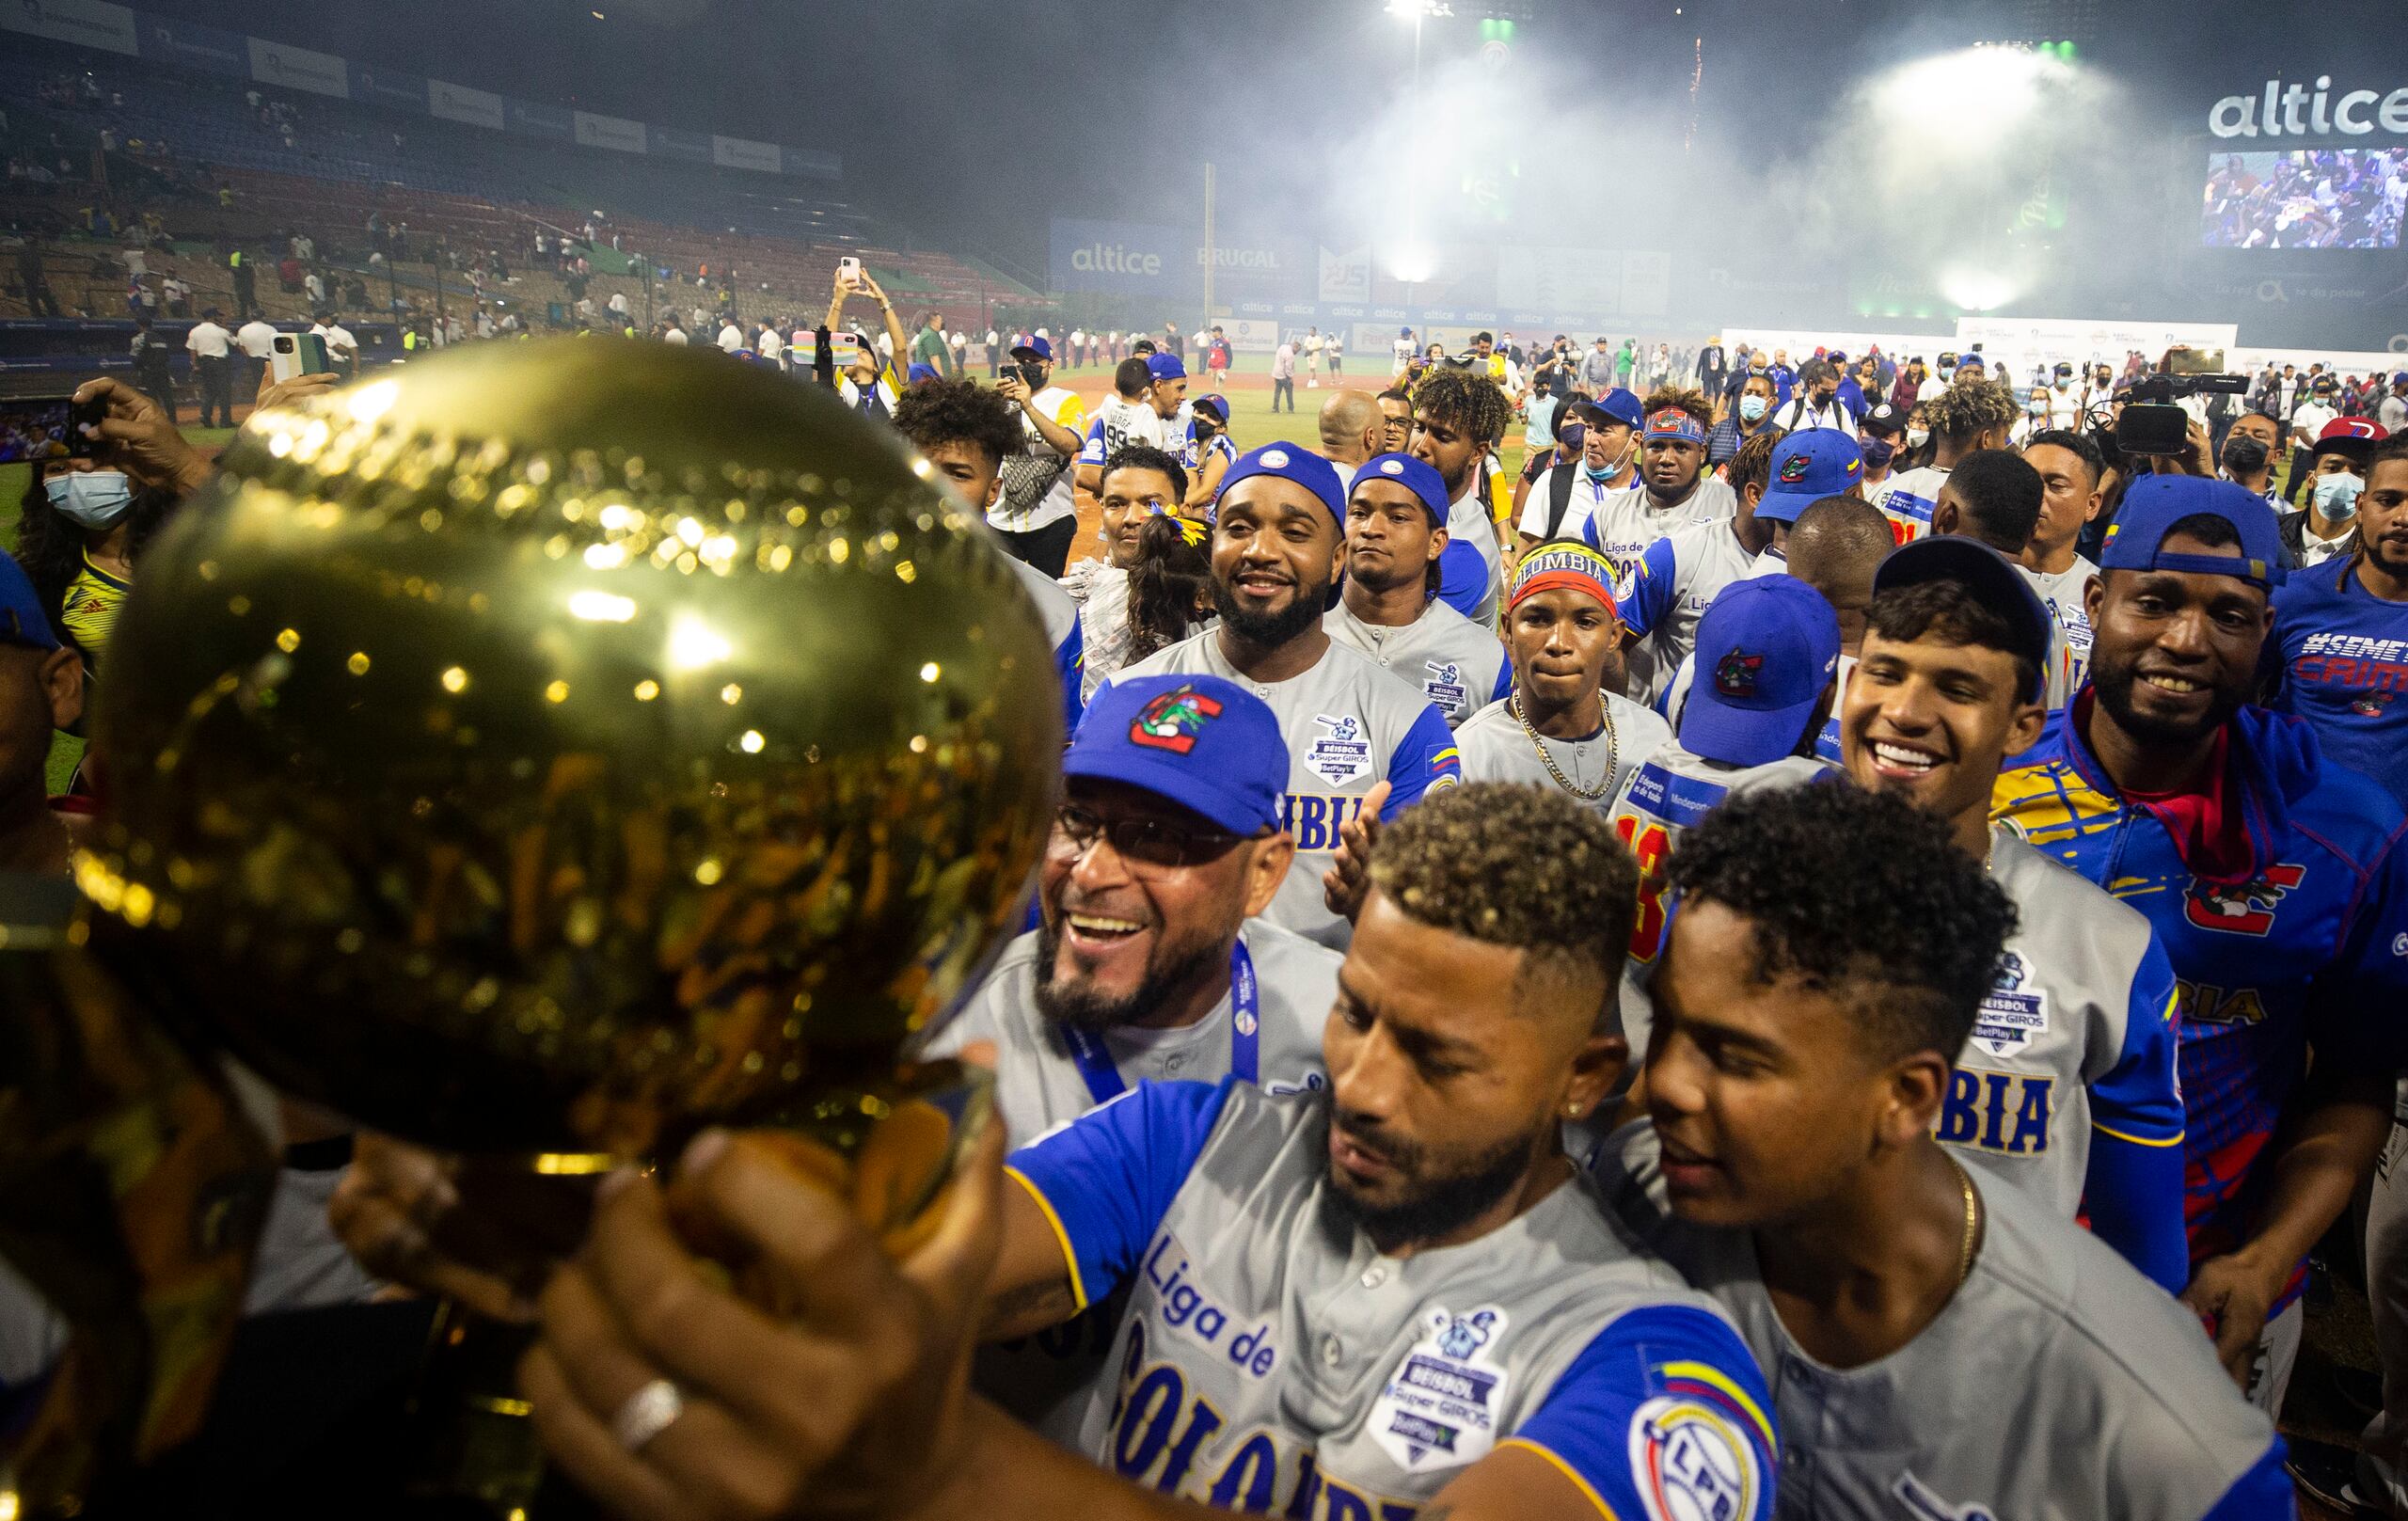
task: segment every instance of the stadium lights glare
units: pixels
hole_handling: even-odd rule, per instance
[[[1449,0],[1387,0],[1385,9],[1389,14],[1407,22],[1418,23],[1424,18],[1440,18],[1452,17],[1453,11]]]
[[[1976,157],[1999,145],[2002,129],[2015,125],[2033,113],[2049,88],[2064,85],[2072,75],[2071,66],[2055,51],[2001,44],[1977,44],[1972,47],[1913,60],[1881,75],[1872,86],[1873,106],[1901,134],[1938,150],[1942,158]],[[1933,112],[1933,102],[1978,103],[1979,109]]]
[[[1426,282],[1435,274],[1436,259],[1430,249],[1413,243],[1405,243],[1387,252],[1390,275],[1401,283],[1413,284]]]

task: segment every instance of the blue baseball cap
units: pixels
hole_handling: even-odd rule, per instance
[[[1902,587],[1944,580],[1957,582],[1981,605],[2005,622],[2015,641],[2015,653],[2029,660],[2032,689],[2020,694],[2024,701],[2037,701],[2047,668],[2054,631],[2050,612],[2021,568],[1984,543],[1960,534],[1925,536],[1893,549],[1877,569],[1872,584],[1874,594]]]
[[[1222,482],[1220,499],[1223,502],[1242,481],[1259,476],[1274,476],[1303,487],[1323,500],[1343,533],[1345,509],[1344,495],[1337,471],[1330,462],[1291,441],[1278,441],[1262,446],[1243,455],[1227,470]]]
[[[1615,420],[1635,429],[1640,427],[1645,420],[1643,404],[1639,397],[1626,388],[1614,387],[1596,399],[1594,404]]]
[[[1775,445],[1768,479],[1755,515],[1761,520],[1793,522],[1807,505],[1823,497],[1845,494],[1862,480],[1862,452],[1856,438],[1836,429],[1803,429],[1787,434]]]
[[[927,381],[933,381],[941,378],[938,372],[928,364],[916,362],[910,365],[906,375],[907,385],[915,386]]]
[[[1158,350],[1148,356],[1147,363],[1150,377],[1157,381],[1187,377],[1181,359],[1177,355],[1162,350]]]
[[[15,643],[51,653],[61,647],[29,578],[12,555],[0,550],[0,642]]]
[[[1036,357],[1051,361],[1054,356],[1049,340],[1040,336],[1032,336],[1028,341],[1016,345],[1009,351],[1012,356],[1017,358],[1024,355],[1032,355]]]
[[[2159,570],[2231,576],[2271,590],[2286,580],[2276,516],[2261,499],[2237,483],[2183,475],[2148,474],[2136,481],[2126,493],[2115,518],[2107,530],[2099,562],[2100,569]],[[2233,530],[2240,546],[2240,555],[2164,553],[2161,546],[2176,523],[2196,514],[2220,518]]]
[[[1193,406],[1199,410],[1210,409],[1219,422],[1225,425],[1229,418],[1229,406],[1225,397],[1219,393],[1207,393],[1193,399]]]
[[[1374,479],[1385,478],[1405,486],[1417,497],[1431,518],[1434,529],[1446,525],[1452,506],[1440,475],[1434,467],[1409,454],[1390,452],[1373,456],[1358,468],[1349,491],[1350,499],[1353,490]]]
[[[1235,833],[1250,835],[1278,825],[1290,773],[1289,753],[1274,713],[1265,703],[1230,681],[1208,674],[1166,674],[1115,679],[1091,700],[1061,763],[1064,775],[1118,782],[1147,790]]]
[[[1833,681],[1842,646],[1836,613],[1818,591],[1791,576],[1774,575],[1737,581],[1726,587],[1703,613],[1697,627],[1695,678],[1677,730],[1681,747],[1703,758],[1735,766],[1765,766],[1795,752],[1824,689]]]

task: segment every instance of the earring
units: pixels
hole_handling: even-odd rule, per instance
[[[1568,1118],[1578,1118],[1580,1114],[1580,1108],[1576,1101],[1567,1103],[1565,1107],[1565,1114]]]

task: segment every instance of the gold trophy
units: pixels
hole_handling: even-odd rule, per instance
[[[180,1030],[222,1045],[288,1093],[503,1175],[542,1182],[668,1157],[705,1125],[773,1126],[889,1240],[902,1241],[940,1189],[985,1092],[952,1064],[907,1065],[906,1043],[948,1012],[1015,926],[1048,822],[1063,737],[1059,692],[1038,615],[975,517],[892,436],[816,388],[704,350],[590,341],[482,345],[254,419],[222,458],[219,477],[155,543],[113,635],[95,733],[112,805],[76,863],[94,954]],[[531,1441],[467,1436],[468,1485],[505,1512],[523,1493]],[[575,1239],[577,1211],[514,1207],[480,1221],[540,1254]],[[506,1418],[508,1389],[480,1397]]]

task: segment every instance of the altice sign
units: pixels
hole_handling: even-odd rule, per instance
[[[2231,95],[2217,101],[2209,113],[2209,128],[2217,138],[2270,138],[2369,135],[2379,132],[2408,136],[2408,85],[2391,88],[2387,93],[2362,87],[2335,93],[2331,75],[2319,75],[2311,86],[2270,78],[2257,96]]]

